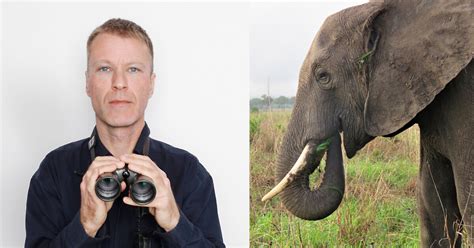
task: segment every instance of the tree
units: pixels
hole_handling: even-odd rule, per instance
[[[277,98],[273,101],[274,106],[276,106],[278,108],[285,108],[289,107],[290,103],[290,99],[284,96],[281,96]]]
[[[259,98],[252,98],[250,101],[250,108],[252,109],[254,108],[261,109],[263,108],[265,104],[263,100]]]
[[[261,98],[263,101],[267,108],[268,109],[270,110],[271,109],[271,105],[273,101],[273,98],[270,96],[268,96],[264,94],[264,95],[261,96]]]

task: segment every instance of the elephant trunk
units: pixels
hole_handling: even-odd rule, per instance
[[[266,200],[281,192],[283,202],[287,209],[296,216],[303,219],[312,220],[318,220],[326,217],[336,210],[342,200],[345,186],[341,147],[341,142],[339,134],[331,138],[327,155],[326,168],[320,185],[312,191],[309,186],[309,176],[318,166],[328,146],[328,142],[310,140],[306,145],[293,167],[289,170],[288,165],[292,164],[291,155],[285,154],[289,145],[283,145],[279,158],[277,171],[278,177],[281,181],[276,187],[265,196],[262,200]]]

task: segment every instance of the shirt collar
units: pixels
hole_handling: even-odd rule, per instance
[[[150,135],[150,131],[148,127],[146,121],[145,124],[142,130],[138,140],[134,148],[133,153],[143,155],[144,151],[144,145],[146,140],[149,136]],[[112,155],[102,143],[97,133],[96,126],[94,129],[94,138],[91,137],[91,139],[94,139],[92,146],[94,147],[96,154],[96,156],[110,156]]]

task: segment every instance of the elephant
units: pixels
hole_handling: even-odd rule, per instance
[[[417,123],[420,130],[420,163],[417,194],[420,222],[421,247],[462,246],[459,230],[464,227],[473,245],[474,205],[474,66],[472,59],[474,52],[474,3],[470,0],[387,0],[374,1],[345,9],[326,18],[313,41],[300,70],[296,99],[287,129],[279,149],[275,169],[276,180],[281,182],[263,198],[264,201],[281,192],[281,201],[292,214],[302,219],[315,220],[323,219],[335,211],[342,202],[345,185],[341,146],[343,145],[348,158],[352,158],[358,151],[377,136],[392,137]],[[312,190],[309,185],[309,176],[319,165],[326,151],[327,163],[321,184]]]

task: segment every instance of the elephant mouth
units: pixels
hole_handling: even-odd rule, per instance
[[[293,166],[289,171],[280,174],[282,180],[268,193],[262,198],[262,202],[268,200],[281,192],[281,198],[286,208],[297,217],[308,220],[317,220],[325,218],[337,209],[343,198],[345,185],[343,164],[341,148],[341,141],[339,133],[329,139],[323,140],[312,140],[308,141]],[[325,153],[327,154],[326,161],[326,165],[323,175],[317,180],[321,182],[311,190],[309,183],[309,176],[319,165]]]
[[[296,161],[290,170],[276,186],[265,195],[262,199],[263,202],[269,200],[281,192],[286,188],[299,177],[306,177],[314,172],[319,165],[325,153],[328,149],[331,143],[334,138],[330,138],[318,143],[316,140],[309,140],[306,144],[304,148]]]

